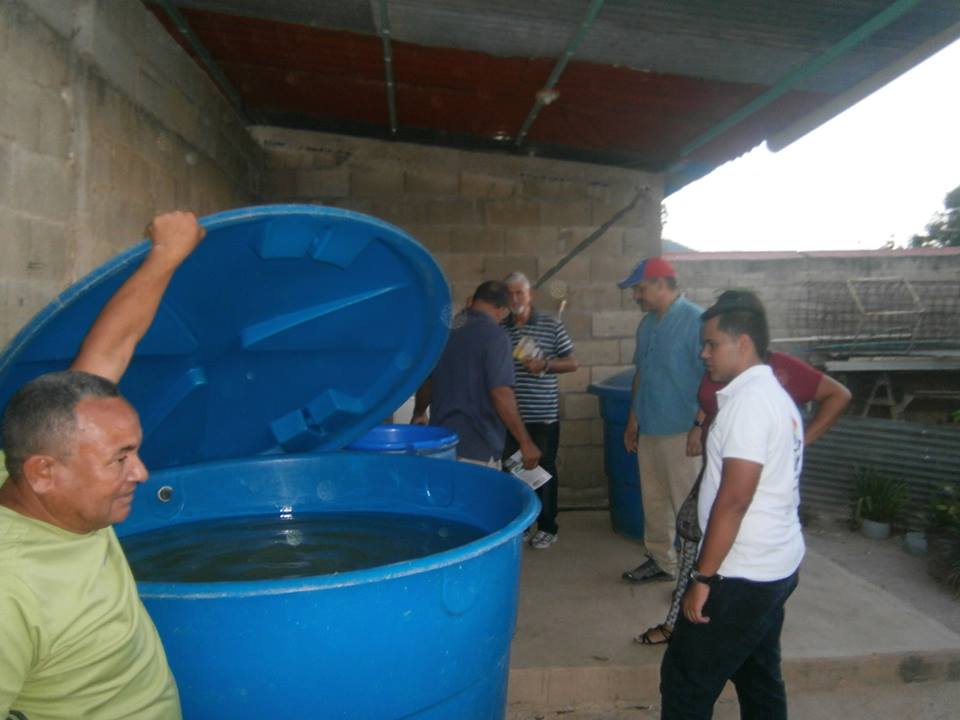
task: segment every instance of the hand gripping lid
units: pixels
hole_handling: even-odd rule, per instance
[[[153,321],[119,387],[139,412],[144,432],[143,459],[152,469],[275,452],[330,450],[344,446],[384,419],[415,391],[432,369],[446,341],[451,310],[448,286],[433,257],[404,231],[379,220],[349,211],[308,205],[279,205],[240,209],[203,218],[208,236],[175,274]],[[150,246],[146,241],[110,261],[67,290],[38,314],[0,355],[0,408],[23,383],[42,373],[67,368],[101,308],[144,258]]]

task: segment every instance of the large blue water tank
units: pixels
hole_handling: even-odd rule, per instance
[[[246,208],[204,218],[207,237],[177,272],[119,387],[140,414],[144,435],[141,455],[154,475],[138,491],[130,517],[116,529],[121,538],[149,530],[225,518],[350,511],[431,515],[479,527],[487,534],[454,550],[376,568],[294,580],[174,584],[140,583],[143,599],[159,630],[179,687],[186,720],[256,717],[485,720],[504,717],[510,642],[515,622],[521,534],[540,512],[535,494],[513,476],[476,466],[424,457],[341,451],[408,399],[432,369],[447,339],[452,311],[447,283],[433,257],[404,231],[374,218],[330,207],[287,205]],[[102,306],[145,257],[149,247],[143,242],[91,273],[37,315],[0,354],[0,407],[20,385],[44,372],[65,369]]]
[[[137,493],[131,517],[117,528],[123,542],[124,536],[180,523],[242,516],[354,511],[431,515],[476,526],[488,533],[480,539],[444,553],[371,569],[303,579],[215,583],[139,583],[140,594],[160,633],[179,686],[185,719],[269,717],[389,720],[398,718],[479,720],[504,717],[511,641],[515,625],[522,532],[540,512],[534,493],[507,474],[464,463],[439,462],[428,457],[341,452],[213,463],[155,473]]]
[[[601,382],[590,385],[587,391],[599,397],[601,415],[604,421],[604,462],[608,483],[611,525],[617,533],[632,538],[642,540],[644,531],[644,519],[637,454],[627,453],[623,441],[630,408],[632,383],[636,371],[630,369]]]

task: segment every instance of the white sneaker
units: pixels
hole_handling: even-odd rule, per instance
[[[543,531],[538,531],[533,537],[530,543],[533,548],[540,550],[549,548],[552,545],[558,541],[558,534],[553,534]]]

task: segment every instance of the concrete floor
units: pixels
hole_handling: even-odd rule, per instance
[[[871,546],[848,531],[827,532],[813,528],[808,533],[808,552],[801,570],[800,586],[789,602],[783,637],[784,672],[795,717],[824,717],[813,713],[833,708],[847,717],[882,717],[878,715],[851,715],[841,708],[859,696],[873,697],[888,691],[903,697],[918,693],[935,698],[929,714],[893,713],[894,703],[880,703],[894,717],[960,717],[960,635],[955,630],[954,601],[922,573],[923,560],[906,555],[893,544]],[[547,551],[524,550],[518,625],[513,644],[509,695],[511,719],[524,720],[560,713],[566,718],[646,718],[659,707],[659,664],[663,648],[638,646],[631,639],[639,632],[663,619],[673,584],[627,585],[619,574],[640,562],[642,545],[612,533],[606,512],[573,512],[560,515],[560,541]],[[885,568],[886,584],[895,586],[898,575],[912,588],[896,595],[867,578]],[[736,717],[736,703],[728,693],[718,706],[717,717]],[[841,562],[864,571],[855,573],[824,555],[840,556]],[[935,602],[916,602],[919,597],[943,596]]]

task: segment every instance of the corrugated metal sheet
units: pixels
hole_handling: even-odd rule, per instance
[[[801,497],[803,505],[816,512],[832,516],[850,514],[853,502],[853,469],[858,466],[874,469],[907,482],[911,502],[910,511],[924,512],[933,491],[945,485],[960,483],[960,427],[928,425],[870,418],[844,417],[819,440],[805,451],[804,467],[801,480]]]

